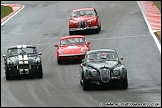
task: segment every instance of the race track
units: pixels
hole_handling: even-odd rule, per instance
[[[97,107],[100,105],[106,106],[106,103],[111,102],[117,103],[132,102],[140,103],[147,102],[151,106],[161,106],[161,56],[153,38],[149,31],[140,9],[136,1],[1,1],[1,3],[20,4],[26,5],[24,6],[26,7],[1,27],[1,107],[73,107]],[[107,88],[103,88],[95,87],[91,90],[87,91],[83,91],[82,87],[79,82],[79,63],[58,65],[56,58],[56,48],[53,46],[59,42],[59,38],[68,34],[68,25],[70,14],[73,9],[81,8],[84,7],[95,7],[101,20],[102,31],[98,34],[85,34],[86,39],[92,43],[90,45],[91,49],[106,48],[111,48],[117,50],[119,56],[124,58],[122,63],[125,64],[128,71],[128,90],[123,90],[113,87]],[[6,49],[11,46],[19,44],[31,44],[36,46],[39,52],[42,52],[42,57],[44,73],[43,79],[19,79],[6,81],[5,77],[4,68],[4,63],[2,55],[6,53]]]

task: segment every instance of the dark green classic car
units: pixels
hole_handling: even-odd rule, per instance
[[[43,73],[41,57],[40,58],[41,53],[38,53],[36,47],[32,45],[18,45],[14,46],[11,46],[11,47],[7,49],[7,54],[5,55],[3,55],[5,67],[4,66],[6,78],[8,80],[10,80],[12,76],[39,76],[37,77],[41,78],[43,77]]]
[[[125,66],[121,63],[122,58],[123,57],[119,58],[117,53],[116,50],[112,49],[96,49],[98,50],[94,50],[88,51],[86,52],[85,57],[80,65],[80,71],[79,73],[80,83],[83,87],[83,90],[87,90],[91,85],[92,84],[103,85],[107,85],[111,84],[116,85],[120,85],[123,89],[127,89],[128,87],[127,70]]]

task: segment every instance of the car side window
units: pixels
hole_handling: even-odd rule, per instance
[[[84,11],[80,11],[80,15],[83,16],[87,13]]]
[[[86,44],[86,42],[84,38],[79,38],[80,40],[80,44]]]
[[[33,48],[33,54],[37,54],[37,52],[36,48]]]
[[[115,53],[112,54],[113,59],[119,60],[117,59],[119,59],[117,54]]]
[[[80,16],[80,11],[77,11],[72,14],[73,17]]]
[[[12,48],[14,49],[8,49],[7,54],[9,56],[17,55],[18,53],[16,48]]]
[[[13,55],[13,51],[10,49],[8,49],[7,54],[8,56],[12,56]]]
[[[61,43],[62,46],[69,45],[70,43],[70,42],[67,38],[66,40],[62,40]]]
[[[93,11],[91,10],[87,10],[86,13],[86,15],[94,15]]]

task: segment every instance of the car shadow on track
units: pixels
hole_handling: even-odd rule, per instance
[[[119,89],[119,91],[124,90],[128,90],[126,89],[122,89],[121,86],[117,85],[107,85],[109,86],[101,85],[91,85],[91,87],[88,87],[90,88],[86,91],[107,91],[108,90],[113,91],[111,90],[115,91],[114,90],[118,91]]]
[[[7,81],[9,81],[12,80],[10,81],[19,80],[30,80],[37,79],[41,79],[43,78],[39,78],[35,76],[20,76],[22,77],[18,76],[20,77],[14,76],[15,77],[11,77],[11,79]]]
[[[97,35],[105,31],[103,30],[102,29],[99,33],[95,33],[92,31],[79,32],[74,33],[73,35]]]
[[[77,64],[81,64],[81,61],[65,61],[67,62],[64,62],[61,64],[58,65],[72,65]]]

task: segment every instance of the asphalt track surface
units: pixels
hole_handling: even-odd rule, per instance
[[[42,52],[42,57],[44,73],[43,79],[32,78],[26,79],[17,79],[9,81],[5,80],[4,65],[3,57],[1,60],[1,106],[4,107],[52,107],[97,107],[102,104],[104,107],[108,102],[112,102],[120,104],[126,102],[141,104],[145,102],[151,106],[161,106],[161,56],[153,38],[149,31],[140,9],[136,1],[42,1],[3,1],[0,3],[16,3],[25,5],[25,8],[1,27],[1,56],[6,53],[6,49],[12,45],[23,44],[31,44],[36,46],[39,52]],[[122,63],[126,65],[128,72],[128,90],[122,90],[117,87],[109,87],[107,88],[95,86],[90,91],[83,91],[82,87],[79,82],[79,63],[75,63],[58,65],[56,59],[56,48],[53,46],[59,42],[59,38],[68,34],[68,25],[70,14],[73,9],[81,8],[84,7],[95,7],[100,17],[102,29],[99,34],[85,34],[86,39],[92,43],[90,45],[91,49],[106,48],[112,48],[117,50],[120,57],[124,57]]]

